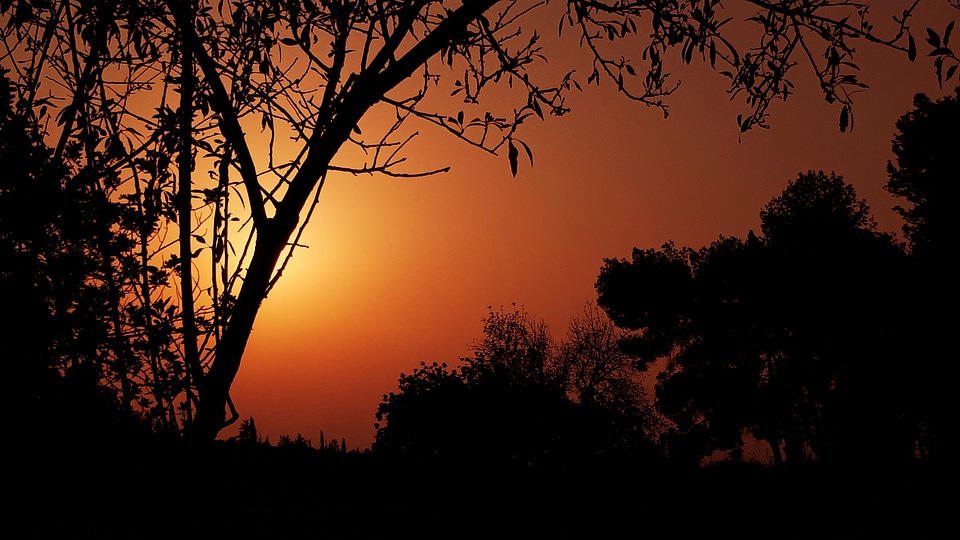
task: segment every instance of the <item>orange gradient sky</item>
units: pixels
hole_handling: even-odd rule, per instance
[[[722,235],[742,236],[759,226],[759,210],[801,171],[820,170],[841,174],[868,201],[882,230],[899,231],[901,223],[890,209],[896,202],[882,190],[896,119],[909,110],[917,91],[936,99],[951,92],[957,81],[940,91],[930,61],[922,56],[913,65],[900,55],[861,45],[856,60],[870,89],[856,97],[854,132],[838,132],[839,107],[826,104],[808,72],[795,76],[796,95],[772,108],[771,130],[752,130],[738,142],[737,114],[748,112],[740,99],[731,102],[724,92],[726,80],[700,65],[672,70],[683,86],[669,101],[671,117],[618,96],[611,84],[584,86],[590,67],[574,43],[554,50],[555,40],[547,40],[550,68],[561,74],[576,67],[584,92],[571,94],[569,115],[524,124],[519,136],[534,150],[535,166],[531,169],[521,152],[520,175],[512,178],[506,158],[489,156],[425,125],[407,156],[425,169],[452,166],[450,173],[414,180],[335,174],[328,179],[316,212],[301,242],[310,248],[299,250],[261,310],[231,395],[243,419],[253,416],[261,433],[275,443],[281,434],[302,435],[317,444],[321,428],[328,439],[345,437],[349,448],[367,448],[374,439],[375,411],[384,394],[395,389],[400,372],[410,373],[421,361],[456,363],[478,336],[487,308],[522,304],[531,315],[544,318],[556,339],[564,337],[568,321],[595,297],[594,284],[604,258],[628,258],[633,247],[656,247],[669,240],[692,247],[704,246]],[[918,39],[927,25],[940,29],[958,12],[945,8],[912,23]],[[548,37],[556,35],[556,17],[551,15],[542,26]],[[876,14],[877,27],[887,16]],[[235,425],[221,435],[236,434]]]

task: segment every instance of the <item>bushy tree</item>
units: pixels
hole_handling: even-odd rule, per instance
[[[566,467],[594,464],[630,456],[648,458],[653,455],[653,427],[636,368],[616,349],[616,331],[603,322],[595,308],[588,309],[571,323],[570,341],[555,345],[542,322],[530,318],[523,309],[492,312],[484,320],[484,335],[474,346],[474,356],[463,359],[459,369],[450,369],[444,364],[423,364],[410,375],[401,375],[398,391],[385,395],[377,413],[377,436],[374,448],[378,453],[425,460],[455,460],[473,465],[523,467]]]
[[[569,397],[577,403],[610,411],[633,419],[638,427],[647,430],[649,435],[654,436],[658,429],[657,419],[645,390],[642,379],[646,367],[624,351],[625,332],[616,326],[596,304],[591,302],[586,305],[582,313],[571,319],[565,341],[559,345],[559,354]]]
[[[14,90],[4,70],[0,70],[0,181],[0,296],[5,300],[0,329],[0,342],[14,391],[11,395],[19,406],[16,423],[24,426],[18,433],[28,440],[53,436],[72,441],[114,437],[134,426],[141,413],[141,400],[153,390],[145,385],[144,368],[133,359],[131,337],[118,330],[128,315],[120,311],[120,273],[132,247],[120,208],[104,194],[96,177],[86,170],[77,170],[44,143],[42,126],[14,106]]]
[[[909,243],[911,257],[909,266],[898,281],[909,294],[905,311],[911,314],[903,323],[903,332],[913,337],[911,355],[918,359],[910,378],[916,391],[912,395],[916,413],[922,420],[919,450],[922,455],[945,461],[956,453],[957,438],[955,426],[958,409],[951,397],[949,349],[955,318],[942,314],[952,312],[958,299],[958,290],[953,272],[952,254],[958,245],[957,225],[953,205],[957,199],[960,182],[960,157],[956,150],[960,142],[960,87],[955,95],[934,102],[921,93],[914,98],[914,108],[899,119],[892,146],[897,162],[889,162],[887,168],[889,177],[885,187],[889,192],[906,202],[894,208],[905,220],[904,231]]]
[[[542,322],[530,318],[522,308],[511,312],[491,311],[484,321],[483,337],[473,345],[474,356],[463,359],[461,368],[451,370],[444,364],[423,364],[410,375],[401,375],[399,391],[386,395],[377,412],[378,430],[374,449],[385,454],[405,455],[421,459],[463,459],[471,463],[520,466],[543,465],[564,445],[560,440],[570,437],[561,426],[569,410],[562,381],[555,369],[555,346]]]
[[[960,141],[960,87],[955,95],[934,102],[921,93],[914,98],[914,109],[901,117],[896,124],[898,133],[894,136],[893,149],[897,163],[889,162],[887,168],[889,178],[885,187],[892,194],[905,200],[908,205],[894,207],[905,221],[904,230],[914,254],[942,265],[946,264],[952,250],[957,244],[958,235],[953,205],[957,199],[960,180],[960,158],[956,151]]]
[[[236,441],[242,445],[251,446],[262,443],[262,441],[257,430],[254,419],[255,418],[251,417],[241,421],[238,434],[236,437]]]
[[[530,316],[522,306],[511,311],[490,311],[483,321],[483,337],[472,345],[473,355],[464,359],[463,373],[468,382],[486,377],[500,378],[511,384],[522,385],[536,385],[558,389],[563,387],[563,374],[557,358],[556,347],[544,322]]]
[[[678,454],[689,455],[689,444],[698,444],[700,457],[714,450],[737,450],[743,442],[744,432],[769,443],[775,461],[802,461],[814,455],[822,459],[903,459],[910,455],[916,440],[906,402],[892,393],[903,347],[895,332],[901,321],[899,295],[889,291],[890,284],[903,267],[903,256],[888,235],[877,233],[865,202],[838,176],[812,172],[801,175],[761,211],[763,237],[723,238],[700,250],[678,250],[669,244],[660,250],[634,251],[633,261],[607,260],[597,282],[599,301],[617,324],[632,331],[630,350],[646,363],[664,356],[670,358],[657,386],[658,404],[678,429],[671,442]]]
[[[13,91],[4,71],[0,76],[0,162],[4,174],[0,178],[0,270],[5,302],[3,331],[5,349],[15,358],[23,358],[13,367],[28,370],[61,369],[93,359],[106,342],[108,332],[104,310],[109,301],[104,288],[91,279],[100,273],[103,261],[97,249],[97,237],[110,236],[110,213],[96,207],[106,204],[101,195],[71,177],[69,167],[44,145],[39,127],[13,108]],[[87,331],[81,335],[76,331],[85,327]]]

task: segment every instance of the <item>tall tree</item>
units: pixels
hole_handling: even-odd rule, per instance
[[[954,207],[960,184],[960,157],[956,150],[960,144],[960,87],[955,95],[934,102],[921,93],[914,98],[914,108],[899,119],[892,146],[897,163],[889,162],[887,190],[907,203],[894,209],[906,220],[903,229],[910,245],[911,264],[901,281],[911,292],[905,311],[913,314],[904,320],[904,331],[916,338],[912,353],[920,367],[914,373],[913,387],[917,389],[912,396],[922,423],[919,450],[922,455],[946,461],[957,449],[956,406],[949,397],[953,392],[949,384],[949,362],[945,361],[944,352],[949,350],[954,318],[942,314],[952,312],[958,298],[958,288],[952,270],[952,255],[959,243]],[[943,39],[945,47],[949,37],[948,32]]]
[[[956,245],[958,236],[953,209],[953,205],[957,198],[960,181],[960,157],[955,150],[960,144],[960,86],[956,96],[949,96],[934,102],[921,93],[914,98],[914,109],[901,117],[896,124],[898,132],[894,137],[893,150],[896,157],[896,164],[889,162],[887,168],[889,178],[885,188],[892,194],[905,200],[908,206],[898,206],[894,209],[905,219],[904,231],[915,255],[943,265]]]
[[[118,276],[118,290],[129,287],[122,313],[140,313],[112,330],[117,336],[151,335],[152,329],[169,325],[171,305],[178,338],[175,359],[154,347],[148,356],[132,351],[178,402],[179,419],[196,438],[212,438],[229,422],[239,418],[228,396],[260,306],[283,272],[331,172],[412,176],[440,172],[404,169],[403,151],[412,136],[407,122],[426,122],[475,147],[505,155],[515,175],[521,150],[530,151],[517,135],[525,119],[566,113],[565,94],[580,85],[572,71],[552,82],[541,81],[530,68],[550,53],[541,49],[536,17],[552,8],[546,1],[475,0],[449,5],[440,0],[237,1],[180,0],[59,2],[8,0],[0,3],[5,47],[1,61],[15,73],[19,108],[46,123],[56,106],[56,155],[71,155],[87,169],[123,182],[104,186],[112,198],[126,202],[140,230],[139,274]],[[766,124],[768,104],[791,95],[793,68],[801,62],[811,67],[827,100],[838,105],[841,130],[852,125],[852,94],[861,88],[853,58],[855,46],[864,40],[915,57],[917,52],[908,22],[915,4],[906,3],[890,36],[875,33],[865,5],[852,2],[745,1],[756,38],[739,41],[722,3],[711,0],[611,3],[573,0],[557,13],[561,29],[595,56],[586,83],[605,81],[633,100],[666,109],[665,98],[677,87],[668,74],[670,63],[703,60],[729,80],[731,94],[745,96],[748,111],[738,119],[742,131]],[[362,121],[374,111],[389,111],[396,123],[373,134]],[[499,107],[483,106],[492,87],[506,88],[516,101]],[[180,283],[165,283],[152,277],[158,267],[175,271]],[[930,42],[939,65],[950,67],[952,52]],[[163,235],[167,223],[178,225],[177,246],[167,245]],[[350,146],[369,156],[364,164],[343,161]],[[152,407],[174,414],[170,399],[157,392]],[[456,97],[446,104],[433,98],[436,92]],[[208,167],[209,175],[194,175],[197,167]],[[296,147],[281,147],[286,138],[296,140]]]
[[[107,198],[85,171],[77,171],[45,145],[39,125],[14,107],[12,87],[5,70],[0,69],[0,170],[5,171],[0,179],[0,296],[5,300],[0,320],[0,350],[4,350],[10,380],[15,382],[12,398],[18,405],[17,423],[23,422],[23,429],[13,430],[30,442],[49,441],[52,435],[68,438],[112,436],[117,423],[139,416],[139,401],[151,390],[144,386],[143,372],[126,353],[130,344],[117,340],[113,330],[119,322],[116,260],[128,253],[132,244],[122,221],[121,207]]]

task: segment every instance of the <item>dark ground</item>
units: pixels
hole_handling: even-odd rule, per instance
[[[663,466],[511,471],[467,463],[429,466],[386,462],[370,454],[321,452],[302,448],[245,447],[222,443],[201,449],[172,445],[45,448],[8,461],[8,494],[15,502],[7,505],[18,538],[421,538],[689,538],[739,536],[745,538],[866,538],[871,536],[922,538],[948,537],[956,532],[957,498],[953,472],[918,465],[886,470],[807,466],[783,470],[729,463],[698,470],[670,470]]]

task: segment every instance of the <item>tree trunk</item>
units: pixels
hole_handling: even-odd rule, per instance
[[[770,447],[772,452],[773,459],[773,463],[774,467],[778,467],[782,466],[783,460],[780,447],[782,442],[778,439],[768,438],[766,441]]]
[[[202,381],[197,382],[198,396],[197,415],[186,434],[193,440],[213,440],[226,425],[226,410],[230,388],[238,371],[258,311],[269,290],[272,277],[282,254],[300,222],[300,216],[317,184],[326,174],[329,164],[360,120],[373,105],[445,47],[463,36],[469,24],[499,0],[481,0],[464,4],[457,9],[429,35],[419,41],[399,59],[386,64],[386,54],[381,59],[384,64],[369,69],[358,76],[337,105],[335,114],[317,128],[309,143],[310,150],[300,169],[290,183],[282,200],[276,204],[275,215],[270,219],[263,218],[258,225],[254,252],[222,337],[217,346],[216,356]],[[233,148],[246,148],[246,141],[233,139],[245,137],[241,130],[221,132]],[[218,76],[203,52],[198,50],[198,61],[207,78]],[[250,198],[261,197],[255,171],[250,171]],[[187,20],[180,20],[177,24],[192,25]],[[370,66],[378,64],[376,58]],[[230,114],[224,109],[220,114]]]
[[[196,82],[194,71],[193,48],[189,45],[186,33],[181,31],[180,41],[181,57],[179,127],[178,135],[179,143],[179,150],[177,162],[178,172],[178,191],[176,200],[179,230],[179,240],[181,311],[181,335],[184,359],[189,377],[197,382],[203,375],[197,344],[198,332],[193,294],[192,233],[191,227],[193,218],[192,207],[193,133],[193,104]],[[192,18],[192,11],[188,2],[180,4],[181,18]]]
[[[197,385],[199,398],[196,417],[188,432],[189,438],[212,441],[226,424],[226,408],[230,389],[237,372],[259,308],[266,295],[271,277],[292,230],[270,234],[273,228],[259,231],[254,253],[239,294],[230,314],[229,322],[217,347],[216,356],[209,370]]]

